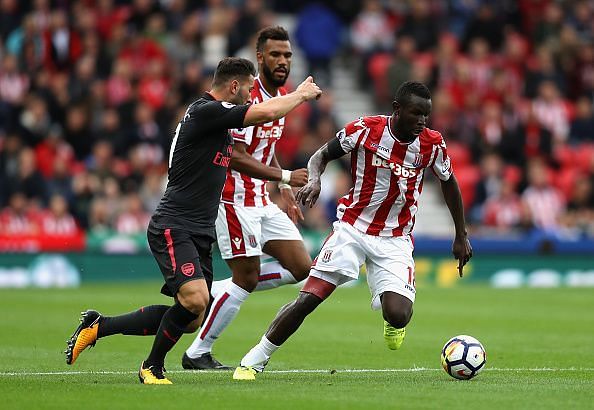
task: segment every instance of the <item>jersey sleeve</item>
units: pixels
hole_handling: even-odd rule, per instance
[[[235,142],[246,143],[244,144],[250,145],[252,140],[252,136],[254,128],[253,126],[249,126],[251,127],[241,128],[237,128],[230,130],[230,133],[234,141]]]
[[[448,156],[446,144],[444,139],[440,135],[440,142],[436,146],[436,150],[437,150],[434,161],[432,166],[432,170],[439,179],[443,181],[447,181],[451,176],[453,172],[450,157]]]
[[[249,109],[249,105],[237,105],[222,101],[211,101],[201,106],[198,111],[199,112],[199,116],[198,120],[202,123],[202,127],[207,130],[222,129],[239,129],[243,127],[243,122],[248,109]]]
[[[356,148],[360,143],[365,131],[366,127],[365,123],[363,118],[359,118],[357,121],[353,121],[349,123],[342,129],[336,134],[336,136],[340,143],[341,147],[344,151],[346,153],[350,152]]]

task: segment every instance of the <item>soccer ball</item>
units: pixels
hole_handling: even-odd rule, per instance
[[[446,342],[441,352],[441,362],[444,369],[449,375],[457,379],[468,380],[474,377],[483,369],[486,362],[486,353],[484,348],[480,342],[473,337],[466,335],[460,335],[452,338]]]

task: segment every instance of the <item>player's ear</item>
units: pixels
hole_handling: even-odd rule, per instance
[[[240,88],[240,85],[239,80],[235,79],[233,79],[230,84],[230,90],[233,95],[237,95]]]
[[[264,56],[262,51],[257,51],[256,53],[257,61],[258,65],[260,65],[264,63]]]
[[[392,103],[393,112],[397,115],[399,115],[400,108],[400,104],[396,101],[394,100]]]

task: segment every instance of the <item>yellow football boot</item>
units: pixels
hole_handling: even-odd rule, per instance
[[[101,315],[99,312],[92,310],[88,310],[85,312],[81,312],[80,324],[67,342],[67,348],[64,353],[66,354],[66,363],[71,365],[75,362],[82,351],[88,347],[95,346]]]
[[[165,371],[164,367],[149,366],[148,368],[144,368],[144,362],[142,362],[140,367],[138,376],[141,384],[165,385],[169,385],[174,384],[164,376]]]
[[[233,376],[233,380],[243,380],[248,381],[255,380],[257,371],[253,368],[248,366],[240,366],[235,369]]]
[[[399,329],[392,326],[386,321],[384,321],[384,339],[387,346],[390,350],[396,350],[400,348],[402,344],[406,334],[406,328]]]

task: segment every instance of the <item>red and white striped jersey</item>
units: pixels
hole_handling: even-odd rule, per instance
[[[284,117],[277,120],[261,125],[231,130],[234,141],[247,144],[247,153],[257,160],[266,165],[270,165],[275,149],[276,143],[281,137],[285,121]],[[248,207],[263,206],[271,203],[266,186],[267,181],[253,178],[234,170],[228,167],[226,182],[223,189],[221,198],[222,202]],[[252,103],[256,104],[272,98],[264,88],[259,78],[256,77],[251,95]],[[284,95],[288,92],[283,88],[279,88],[277,96]]]
[[[410,234],[413,229],[418,202],[422,189],[425,168],[430,168],[442,180],[448,180],[453,172],[443,137],[439,132],[425,128],[417,139],[409,143],[402,143],[395,138],[391,128],[389,116],[370,116],[361,118],[350,123],[336,134],[344,151],[351,152],[351,169],[353,188],[340,200],[337,209],[337,217],[364,233],[377,236],[401,236]]]

